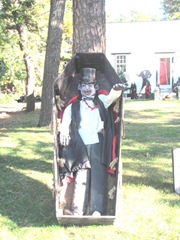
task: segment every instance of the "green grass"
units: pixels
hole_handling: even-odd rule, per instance
[[[94,239],[99,240],[103,239],[108,240],[124,239],[131,240],[180,240],[180,197],[174,193],[173,186],[172,159],[171,152],[173,148],[180,147],[180,139],[179,135],[180,127],[180,109],[178,100],[171,101],[125,101],[124,108],[125,135],[122,145],[123,172],[122,207],[121,217],[116,226],[108,226],[64,227],[59,225],[56,219],[54,201],[52,197],[52,182],[53,138],[50,127],[37,128],[39,114],[38,110],[32,113],[22,112],[2,115],[0,121],[0,174],[1,178],[0,185],[0,240],[5,240],[9,239],[16,240],[56,240],[65,239],[81,240]]]

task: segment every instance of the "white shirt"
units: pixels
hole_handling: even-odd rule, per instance
[[[98,108],[91,109],[90,107],[94,108],[94,104],[93,101],[89,100],[86,101],[82,100],[80,102],[80,115],[81,119],[79,128],[78,130],[81,137],[85,145],[90,144],[94,144],[99,142],[98,133],[99,132],[104,129],[104,123],[101,119],[100,115],[99,110]],[[69,128],[71,121],[71,109],[72,103],[65,108],[63,115],[63,116],[60,133],[64,136],[69,136]],[[117,91],[111,89],[109,95],[104,95],[102,94],[98,95],[99,98],[103,103],[106,109],[107,108],[120,96],[122,91],[121,90]]]

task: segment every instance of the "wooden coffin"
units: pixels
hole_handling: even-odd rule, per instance
[[[121,96],[113,106],[113,111],[117,112],[114,121],[116,125],[116,132],[118,140],[116,146],[117,163],[115,165],[115,169],[114,174],[108,174],[108,188],[106,198],[106,215],[96,217],[88,215],[82,216],[63,215],[63,208],[68,208],[72,199],[73,183],[69,184],[68,188],[62,186],[59,170],[59,160],[61,156],[59,138],[59,134],[61,125],[60,116],[61,112],[71,98],[72,99],[78,92],[77,88],[79,80],[79,75],[81,68],[88,67],[96,68],[98,84],[100,88],[109,92],[113,85],[121,81],[115,71],[103,53],[77,53],[66,66],[64,70],[55,83],[54,88],[54,103],[52,121],[53,125],[54,145],[53,177],[54,179],[54,192],[56,216],[58,222],[62,225],[91,225],[98,224],[102,225],[113,224],[119,219],[122,200],[121,202],[122,184],[122,174],[121,151],[121,145],[123,133],[123,93]]]

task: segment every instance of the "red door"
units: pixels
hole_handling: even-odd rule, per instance
[[[160,58],[160,73],[159,77],[160,77],[159,81],[160,85],[170,85],[170,58]]]

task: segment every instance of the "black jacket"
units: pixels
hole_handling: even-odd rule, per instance
[[[90,160],[87,153],[86,147],[79,134],[78,130],[80,122],[80,100],[76,101],[77,102],[72,103],[72,119],[70,127],[70,143],[68,146],[64,146],[62,150],[62,156],[65,160],[65,167],[60,171],[69,173],[74,172],[80,169],[83,169],[90,168]],[[101,149],[101,163],[106,165],[107,169],[108,168],[110,161],[111,163],[112,155],[112,142],[114,134],[114,123],[112,111],[112,106],[111,106],[107,109],[105,108],[103,104],[99,98],[97,98],[98,107],[102,121],[104,122],[104,129],[103,133],[99,134],[100,145]]]

